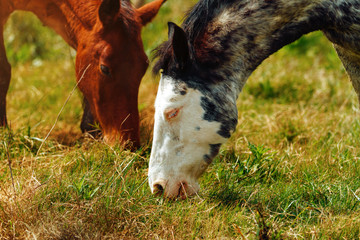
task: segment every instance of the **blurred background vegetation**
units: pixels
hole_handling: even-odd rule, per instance
[[[34,14],[26,12],[15,12],[7,22],[4,33],[8,60],[12,65],[28,63],[29,62],[34,62],[34,64],[39,64],[39,61],[54,61],[68,58],[70,47],[63,41],[61,37],[52,30],[43,25],[36,17]]]

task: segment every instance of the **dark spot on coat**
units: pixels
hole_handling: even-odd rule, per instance
[[[184,83],[180,81],[176,81],[175,84],[173,91],[177,94],[186,95],[187,93],[187,88],[188,88],[185,83]]]
[[[212,164],[211,163],[216,156],[219,152],[221,145],[222,144],[210,144],[210,154],[207,154],[203,156],[204,161],[208,164]]]
[[[225,106],[224,103],[223,99],[220,99],[213,95],[211,99],[206,97],[202,97],[201,100],[201,105],[202,107],[205,111],[203,118],[205,120],[210,121],[208,122],[213,122],[213,121],[221,123],[220,129],[217,132],[219,135],[225,138],[229,138],[231,135],[232,131],[234,131],[236,127],[237,123],[237,116],[229,116],[229,112],[233,109],[228,109],[234,106]]]

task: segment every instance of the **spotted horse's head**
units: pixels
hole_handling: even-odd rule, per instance
[[[235,129],[237,122],[236,98],[233,93],[234,89],[231,84],[221,81],[217,81],[202,71],[202,67],[198,59],[196,60],[194,47],[188,40],[187,34],[179,27],[169,22],[169,40],[159,47],[156,55],[159,59],[153,71],[162,71],[155,104],[155,123],[152,149],[149,166],[149,184],[153,193],[159,193],[169,198],[186,197],[197,193],[199,189],[198,179],[219,152],[220,147],[230,136]]]

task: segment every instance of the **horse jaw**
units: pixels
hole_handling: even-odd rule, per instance
[[[148,23],[152,21],[152,20],[157,14],[162,4],[166,2],[166,0],[155,0],[135,10],[140,20],[139,22],[144,26]]]

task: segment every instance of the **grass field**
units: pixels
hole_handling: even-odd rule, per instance
[[[62,40],[30,14],[16,13],[9,20],[5,31],[6,45],[12,66],[12,80],[8,96],[8,117],[12,128],[0,130],[0,239],[360,239],[360,112],[357,97],[345,72],[330,43],[318,32],[306,36],[267,59],[252,75],[238,99],[239,125],[228,143],[222,147],[219,155],[200,181],[202,188],[198,196],[182,201],[169,201],[151,195],[147,182],[147,167],[151,148],[152,114],[158,79],[152,76],[149,69],[141,85],[140,101],[143,148],[134,153],[123,149],[119,146],[111,147],[101,142],[81,135],[79,127],[81,115],[81,95],[77,91],[69,100],[49,138],[39,152],[39,147],[54,123],[61,109],[75,84],[74,63],[75,54]],[[167,37],[166,22],[170,20],[180,24],[184,11],[196,1],[177,1],[169,0],[153,23],[149,24],[143,32],[144,43],[147,54]]]

